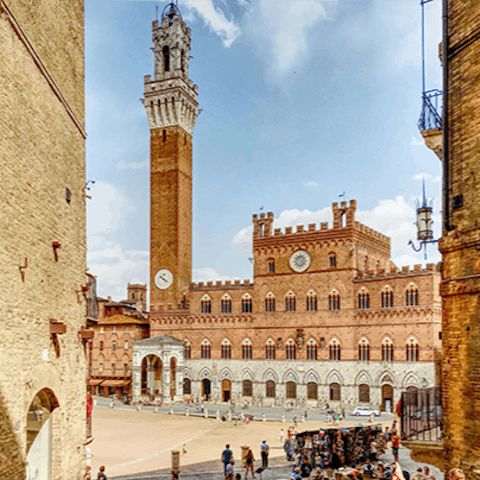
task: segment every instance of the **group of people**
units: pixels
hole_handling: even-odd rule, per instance
[[[221,455],[221,459],[224,466],[224,474],[226,480],[241,479],[241,475],[237,473],[234,478],[234,467],[235,463],[234,456],[229,444],[227,444]],[[252,449],[249,447],[245,455],[245,480],[248,478],[249,470],[251,473],[252,478],[256,478],[254,467],[255,457]],[[262,461],[262,469],[268,468],[268,457],[270,452],[270,448],[265,438],[260,446],[260,450]]]

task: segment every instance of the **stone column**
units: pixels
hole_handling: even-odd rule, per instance
[[[168,358],[168,363],[166,360],[164,363],[162,383],[163,395],[163,404],[167,404],[171,403],[170,382],[171,382],[170,371],[169,362],[170,364],[170,358]]]
[[[183,367],[181,366],[177,366],[176,371],[176,392],[174,398],[174,402],[183,402]]]
[[[148,365],[147,368],[147,390],[150,395],[154,395],[155,389],[155,367],[152,365]]]
[[[141,366],[133,366],[132,369],[133,372],[132,377],[132,399],[134,402],[138,400],[140,398],[141,394]]]

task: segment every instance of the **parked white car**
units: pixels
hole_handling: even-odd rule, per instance
[[[354,411],[353,410],[352,415],[357,416],[370,416],[372,413],[376,416],[380,416],[381,412],[377,410],[373,410],[368,407],[356,407]]]

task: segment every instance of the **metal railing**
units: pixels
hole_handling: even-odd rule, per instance
[[[443,421],[442,398],[442,390],[440,386],[424,389],[420,389],[404,392],[402,392],[401,407],[401,440],[410,441],[431,442],[438,443],[443,441]]]
[[[420,131],[442,128],[443,92],[437,89],[426,91],[422,93],[422,111],[418,123],[418,127]]]

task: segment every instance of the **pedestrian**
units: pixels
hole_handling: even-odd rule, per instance
[[[177,473],[172,473],[172,475],[171,480],[178,480],[178,478],[179,478]]]
[[[268,468],[268,460],[269,450],[269,446],[266,442],[266,439],[264,439],[261,446],[262,466],[264,468]]]
[[[186,444],[184,443],[182,447],[182,453],[185,454],[188,452],[187,447],[186,449]]]
[[[235,476],[235,480],[241,480],[241,474],[239,473],[238,472]]]
[[[413,475],[412,480],[425,480],[425,475],[424,475],[421,467],[419,467],[418,469],[417,467],[417,472]]]
[[[284,429],[282,428],[280,432],[280,440],[283,445],[284,439]]]
[[[105,466],[101,466],[99,469],[99,472],[97,476],[97,480],[107,480],[107,475],[106,477],[105,471],[106,467]]]
[[[427,480],[435,480],[435,476],[434,475],[430,473],[429,467],[425,466],[424,467],[424,474]]]
[[[83,480],[91,480],[91,466],[88,466],[87,464],[86,468],[86,472],[83,478],[85,479]]]
[[[255,460],[253,452],[251,448],[250,447],[245,457],[246,459],[246,465],[245,480],[247,479],[248,475],[248,471],[251,470],[252,474],[252,478],[255,478],[254,467],[254,462]]]
[[[227,465],[229,465],[233,460],[233,453],[231,449],[230,451],[230,445],[226,443],[226,447],[222,453],[221,459],[224,464],[224,473],[226,476]]]
[[[225,474],[225,479],[228,480],[233,480],[233,473],[234,475],[233,467],[235,463],[233,459],[231,462],[227,464]]]
[[[301,480],[302,478],[300,474],[300,468],[296,467],[294,470],[294,471],[291,476],[291,479],[294,480]]]
[[[396,430],[393,430],[392,435],[392,453],[394,457],[395,462],[397,462],[399,461],[398,456],[399,449],[400,439],[398,435]]]

